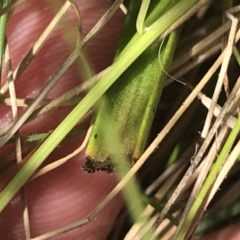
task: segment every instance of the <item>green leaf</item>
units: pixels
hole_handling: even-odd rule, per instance
[[[170,66],[178,37],[178,31],[175,31],[168,37],[163,40],[164,42],[156,43],[151,46],[123,73],[118,80],[107,92],[104,99],[104,103],[100,105],[86,152],[87,157],[83,169],[88,172],[93,172],[97,170],[102,170],[111,172],[114,167],[112,163],[112,157],[109,151],[110,147],[106,138],[106,119],[110,118],[119,137],[122,145],[114,155],[126,155],[134,162],[140,157],[144,150],[155,112],[159,101],[166,77],[166,73]],[[124,29],[124,33],[122,41],[130,36],[126,28],[131,34],[133,26],[132,23],[136,22],[136,16],[135,11],[138,10],[137,2],[132,0],[132,4],[129,9]],[[133,38],[136,38],[137,32]],[[122,45],[120,41],[120,49]]]
[[[3,55],[5,51],[6,37],[5,33],[7,20],[8,18],[8,14],[6,13],[1,16],[0,17],[0,70],[1,71],[3,71],[2,70]],[[0,3],[0,7],[2,8],[5,8],[8,4],[8,0],[4,0]],[[0,72],[0,77],[1,79],[1,72]]]
[[[194,6],[199,0],[181,0],[165,14],[161,18],[161,25],[143,34],[139,40],[130,48],[125,53],[118,57],[117,61],[114,63],[107,73],[91,90],[49,136],[24,165],[15,176],[3,190],[0,194],[0,213],[9,202],[43,162],[71,130],[97,102],[116,80],[149,46],[181,16]]]

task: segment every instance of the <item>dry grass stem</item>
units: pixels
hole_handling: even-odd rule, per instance
[[[31,119],[35,117],[45,113],[57,107],[61,106],[64,102],[69,101],[74,97],[85,91],[89,90],[98,80],[106,74],[109,68],[108,66],[108,68],[93,76],[93,77],[86,81],[84,83],[77,86],[58,97],[52,100],[47,104],[40,109],[42,110],[38,110],[36,114],[34,112],[33,115],[29,118]]]
[[[81,47],[82,47],[88,44],[89,42],[102,28],[110,19],[113,15],[119,8],[122,4],[123,0],[116,0],[106,12],[99,20],[86,36],[81,43]]]
[[[218,175],[216,181],[215,179],[214,185],[213,185],[206,204],[204,207],[206,210],[206,208],[213,197],[218,190],[221,184],[224,180],[228,174],[231,169],[238,158],[240,153],[240,141],[238,141],[238,142],[235,146],[233,150],[232,150],[230,154],[227,158],[221,170]]]
[[[212,99],[212,102],[206,118],[205,123],[201,136],[203,139],[206,138],[210,128],[213,116],[214,115],[213,112],[218,100],[222,87],[224,80],[228,67],[231,55],[232,55],[232,51],[235,40],[236,30],[237,32],[238,19],[231,16],[232,24],[229,36],[228,43],[226,47],[224,58],[217,82]]]
[[[214,55],[215,54],[220,51],[221,47],[221,43],[219,43],[211,48],[207,51],[201,54],[194,59],[194,61],[191,61],[187,64],[183,66],[177,70],[170,74],[177,78],[177,79],[183,76],[190,71],[198,66],[205,61],[210,57]],[[170,78],[169,77],[165,85],[167,85],[173,82],[174,79]]]
[[[171,176],[177,169],[183,165],[185,161],[184,156],[174,163],[161,174],[151,185],[149,185],[145,191],[146,196],[147,195],[150,195],[159,188],[159,186]]]
[[[42,240],[56,237],[73,229],[78,228],[88,223],[127,185],[129,181],[139,170],[163,141],[171,130],[180,122],[179,120],[197,97],[208,110],[201,136],[194,136],[194,140],[177,156],[177,160],[151,183],[147,187],[143,193],[147,196],[153,196],[154,202],[151,206],[149,202],[138,221],[134,223],[126,234],[123,240],[140,240],[149,229],[153,227],[155,237],[164,240],[172,239],[177,234],[185,219],[210,171],[212,165],[225,142],[226,138],[237,121],[236,114],[239,110],[240,86],[240,76],[228,96],[228,90],[231,85],[231,78],[227,76],[234,45],[239,42],[240,32],[238,24],[240,5],[228,10],[227,16],[232,20],[216,27],[219,18],[215,19],[213,24],[203,28],[202,30],[194,29],[192,36],[186,38],[182,43],[184,52],[173,61],[166,85],[182,77],[186,78],[186,74],[217,53],[222,50],[222,40],[230,28],[230,31],[226,47],[199,82],[195,88],[188,78],[186,85],[191,91],[180,106],[179,101],[174,102],[178,107],[171,118],[161,130],[142,155],[125,176],[97,206],[85,217],[76,221],[33,238],[31,236],[28,210],[24,187],[20,191],[23,208],[23,218],[26,240]],[[79,23],[79,29],[81,33],[81,18],[79,10],[74,0],[66,0],[19,65],[12,71],[10,52],[7,44],[5,55],[7,75],[7,82],[0,88],[0,103],[11,106],[13,118],[13,122],[4,128],[0,129],[0,147],[15,142],[15,152],[3,157],[0,172],[16,158],[18,166],[29,159],[30,155],[39,147],[43,139],[37,140],[32,144],[22,146],[22,142],[27,138],[20,138],[19,131],[22,125],[57,107],[62,106],[76,105],[82,98],[78,95],[91,89],[107,72],[112,66],[93,76],[92,71],[86,60],[83,49],[111,18],[119,8],[126,14],[127,10],[122,0],[116,0],[82,40],[80,34],[76,38],[76,45],[66,60],[50,78],[46,85],[35,99],[21,99],[16,97],[15,83],[24,72],[72,6],[74,6]],[[232,168],[240,154],[240,141],[238,141],[228,155],[222,167],[209,192],[207,199],[204,201],[188,229],[187,235],[190,236],[222,183]],[[83,69],[84,82],[58,97],[50,100],[44,99],[49,92],[58,82],[68,69],[78,58]],[[29,181],[41,176],[59,167],[84,150],[88,142],[92,128],[91,124],[82,144],[69,154],[38,170]],[[175,29],[196,13],[201,19],[212,0],[199,0],[195,6],[176,21],[159,39],[163,39],[167,34]],[[217,83],[212,98],[207,97],[203,92],[203,88],[207,85],[221,65]],[[227,190],[227,196],[232,201],[238,197],[239,180]],[[9,4],[6,8],[0,9],[0,15],[12,10],[27,0],[17,0]],[[225,87],[227,98],[222,108],[219,104],[219,96],[223,86]],[[213,210],[222,207],[231,201],[220,200],[215,203]],[[148,216],[150,220],[147,224],[143,225],[140,218],[144,216]],[[18,118],[18,107],[26,107],[26,111]],[[192,153],[197,143],[203,140],[201,145],[193,155]],[[86,114],[83,120],[93,115],[91,111]],[[147,31],[156,25],[152,25],[145,29]],[[29,153],[23,160],[21,156]],[[230,13],[235,13],[237,17],[233,17]],[[10,97],[4,96],[8,91]],[[155,201],[159,208],[155,208]],[[180,223],[176,225],[176,218]],[[214,116],[216,119],[212,125]],[[167,196],[171,197],[166,200]]]
[[[223,59],[224,51],[212,66],[205,75],[198,85],[194,89],[181,106],[171,119],[155,139],[146,150],[140,158],[126,175],[117,185],[95,209],[89,214],[87,218],[82,221],[79,223],[86,223],[87,221],[86,219],[90,219],[93,217],[125,186],[129,180],[139,169],[145,162],[158,145],[159,145],[166,135],[171,129],[180,117],[186,110],[197,96],[202,89],[209,80],[210,78],[220,65]],[[163,210],[160,220],[162,220],[168,211],[170,207],[185,185],[187,181],[193,173],[191,166],[188,171],[181,181],[180,184],[172,196]],[[237,36],[236,42],[240,36],[240,30]],[[190,170],[190,175],[189,173]]]
[[[80,146],[70,154],[64,157],[53,162],[54,163],[49,164],[36,172],[30,180],[32,180],[49,172],[55,169],[65,163],[69,160],[70,160],[75,156],[81,152],[83,151],[87,144],[92,130],[92,126],[90,126],[88,130],[84,140]]]
[[[192,46],[190,49],[180,56],[173,61],[170,71],[174,71],[179,68],[180,68],[191,60],[195,59],[195,57],[200,56],[198,55],[204,51],[205,53],[206,51],[206,49],[213,47],[213,42],[215,46],[216,44],[216,40],[219,40],[220,42],[220,37],[229,30],[231,26],[230,21],[221,26],[204,38]]]
[[[89,33],[83,40],[78,47],[74,50],[63,64],[55,74],[50,78],[48,83],[35,100],[24,113],[19,120],[1,130],[0,135],[5,135],[0,140],[0,146],[6,143],[8,140],[21,125],[26,121],[39,106],[46,95],[58,81],[61,77],[78,57],[80,53],[80,48],[84,47],[98,31],[102,28],[102,24],[106,24],[106,21],[101,18]],[[62,8],[61,8],[47,28],[35,44],[33,48],[29,52],[14,72],[14,77],[19,77],[20,75],[27,66],[27,64],[36,54],[49,35],[54,29],[56,25],[64,15],[72,3],[67,1]],[[56,100],[52,105],[45,107],[43,111],[37,115],[41,114],[48,111],[57,105],[61,102],[69,100],[69,96],[71,96],[74,91],[74,96],[87,89],[96,81],[94,76],[93,80],[89,82],[82,86],[80,86],[76,89],[71,91],[71,93],[67,96],[68,98],[66,99],[62,96],[60,101]],[[109,11],[105,14],[109,20],[110,18],[117,9],[117,4],[115,3]],[[2,88],[3,93],[7,90],[7,86]],[[19,68],[21,70],[19,73]],[[100,73],[97,77],[101,75]]]
[[[157,200],[155,201],[160,203],[167,194],[174,184],[178,178],[182,175],[183,171],[186,166],[186,164],[181,163],[181,166],[177,166],[179,167],[173,172],[171,171],[172,174],[168,178],[162,185],[159,189],[157,193],[154,195],[154,199],[155,199]],[[143,232],[139,230],[141,229],[142,230],[145,226],[142,224],[140,220],[138,221],[140,222],[135,223],[128,232],[125,237],[124,240],[138,240],[142,239],[142,236]],[[148,205],[143,213],[144,216],[148,216],[150,217],[156,211],[155,208],[150,205]],[[149,227],[152,227],[157,217],[156,215],[151,218],[151,222],[149,222]],[[141,219],[141,215],[140,218],[138,219]],[[134,235],[134,239],[133,237]],[[137,235],[137,239],[136,237]]]
[[[112,6],[93,28],[89,33],[83,40],[78,48],[76,48],[70,56],[50,80],[46,87],[42,91],[39,95],[29,107],[28,109],[19,120],[12,125],[14,126],[10,126],[10,132],[8,132],[2,137],[0,141],[0,145],[7,141],[6,140],[10,138],[13,133],[29,118],[35,109],[39,108],[40,103],[49,91],[57,82],[60,78],[66,71],[69,67],[77,58],[79,56],[80,46],[82,47],[91,40],[91,39],[107,22],[113,14],[118,8],[122,1],[116,1]],[[39,171],[35,177],[39,176],[48,172],[61,165],[83,150],[83,149],[87,143],[91,129],[91,127],[82,145],[72,153],[56,162],[47,166],[43,169]],[[78,227],[86,223],[92,219],[90,214],[89,217],[83,220],[78,221],[69,225],[38,237],[33,239],[46,239],[51,236],[55,236],[62,233],[74,228]],[[88,81],[81,86],[73,93],[72,91],[70,95],[73,94],[70,98],[76,95],[85,90],[87,90],[100,78],[102,74],[108,70],[106,70],[101,73],[93,77],[92,81]],[[64,101],[66,101],[66,98],[61,98],[59,102],[59,98],[51,105],[45,108],[41,113],[48,111],[57,105],[57,106]],[[56,16],[52,21],[56,20]],[[24,65],[24,62],[20,63]],[[31,234],[25,234],[30,235]]]
[[[27,107],[33,103],[35,99],[29,99],[31,98],[25,99],[21,98],[17,98],[16,101],[17,108],[18,107]],[[80,97],[74,97],[69,100],[60,102],[60,103],[56,105],[60,107],[63,106],[72,106],[77,104],[81,99]],[[37,109],[38,109],[54,101],[56,99],[52,100],[48,99],[45,99],[38,105]],[[11,99],[9,98],[4,98],[3,100],[2,98],[1,104],[8,105],[6,106],[11,106]],[[30,119],[26,120],[29,121],[29,120]]]
[[[155,236],[159,236],[158,240],[167,240],[171,239],[175,232],[177,228],[177,226],[172,223],[169,219],[164,219],[164,220],[159,226],[156,231]],[[172,216],[177,219],[179,216],[181,212],[182,211],[177,211],[173,213]]]
[[[16,121],[18,118],[18,108],[16,102],[16,94],[13,76],[12,65],[8,44],[6,44],[5,58],[6,66],[7,77],[7,81],[6,83],[9,89],[9,93],[11,102],[13,121]],[[24,188],[23,187],[20,191],[21,199],[23,207],[23,221],[26,239],[30,239],[30,231],[29,218],[28,207],[26,201],[26,197]],[[15,134],[15,147],[17,164],[21,163],[22,159],[21,139],[20,138],[18,131]]]
[[[203,143],[196,156],[195,157],[193,165],[191,165],[182,179],[178,185],[178,186],[171,197],[159,216],[159,218],[156,224],[157,227],[159,224],[163,219],[166,214],[169,210],[171,206],[175,201],[177,197],[182,190],[186,184],[186,183],[193,173],[196,167],[200,161],[214,135],[215,135],[217,129],[221,123],[228,109],[228,108],[238,89],[238,84],[236,84],[234,90],[233,90],[225,104],[225,107],[220,114],[214,124],[207,137]],[[189,100],[192,102],[194,98],[192,97],[196,97],[195,94],[198,94],[207,82],[212,74],[215,72],[220,65],[223,60],[226,48],[221,55],[220,55],[216,61],[208,71],[201,81],[191,93],[187,99],[176,113],[172,119],[177,115],[176,118],[178,117],[178,112],[180,112],[181,108],[185,109],[187,104],[190,104]],[[239,29],[236,39],[237,41],[240,36],[240,30]],[[171,120],[170,120],[166,126],[170,124]]]
[[[199,93],[199,98],[200,98],[203,105],[208,109],[210,108],[211,104],[211,99],[207,97],[207,96],[202,93]],[[236,118],[234,116],[230,115],[228,116],[227,116],[224,122],[229,128],[233,128],[236,121]],[[213,110],[213,115],[217,118],[222,110],[222,108],[218,105],[217,104]]]
[[[60,21],[63,16],[65,15],[69,8],[70,8],[71,4],[68,0],[64,4],[53,19],[49,24],[41,35],[37,40],[33,46],[25,56],[21,63],[16,68],[13,73],[13,80],[16,81],[19,77],[25,70],[39,51],[49,37]],[[8,89],[8,85],[6,84],[4,84],[0,91],[1,94],[5,94]]]
[[[182,215],[179,222],[178,228],[180,228],[193,203],[196,199],[196,197],[198,194],[202,186],[203,182],[204,182],[215,159],[226,138],[227,133],[229,133],[229,130],[225,127],[219,131],[216,137],[214,142],[211,147],[208,154],[207,155],[204,159],[201,165],[201,170],[198,175],[196,180],[195,181],[194,186],[188,199],[186,206]]]

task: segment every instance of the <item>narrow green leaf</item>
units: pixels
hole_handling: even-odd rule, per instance
[[[232,130],[225,143],[219,155],[210,172],[197,196],[184,221],[175,238],[175,240],[180,240],[185,239],[185,235],[187,232],[188,228],[191,224],[197,212],[205,198],[213,183],[216,178],[219,171],[224,161],[232,147],[240,131],[240,113],[233,129]]]
[[[116,80],[149,46],[181,16],[196,4],[199,0],[181,0],[165,14],[161,17],[162,25],[152,30],[145,33],[128,51],[121,55],[118,59],[112,66],[106,75],[102,78],[70,113],[49,136],[20,170],[4,189],[0,194],[0,213],[20,189],[49,155],[71,130],[84,116],[102,96]]]
[[[123,146],[114,154],[121,155],[125,154],[134,162],[140,157],[144,150],[157,105],[165,82],[166,74],[170,66],[178,37],[178,31],[171,33],[171,36],[163,40],[165,42],[157,43],[151,46],[124,72],[119,79],[106,93],[104,104],[100,105],[93,129],[86,152],[87,157],[83,169],[88,172],[93,172],[97,170],[103,170],[111,172],[113,168],[112,159],[109,152],[110,147],[107,143],[105,129],[106,131],[106,119],[110,118],[113,123],[117,133],[121,140]],[[106,101],[109,109],[108,113],[105,110]],[[132,3],[135,7],[136,2],[132,0]],[[129,28],[128,23],[125,27]]]
[[[1,80],[1,75],[3,59],[3,55],[5,51],[6,37],[6,33],[5,35],[6,29],[6,25],[8,17],[8,14],[6,13],[1,16],[0,17],[0,78]],[[5,8],[8,4],[8,0],[2,0],[0,4],[1,6],[1,8]]]

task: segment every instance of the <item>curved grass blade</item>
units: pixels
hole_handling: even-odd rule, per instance
[[[108,72],[91,90],[83,99],[70,113],[49,136],[24,165],[20,170],[4,189],[0,194],[0,213],[19,190],[49,155],[68,133],[84,116],[93,106],[117,79],[141,54],[143,52],[180,17],[197,3],[197,0],[191,0],[187,1],[183,0],[179,2],[165,14],[161,18],[161,25],[145,33],[134,46],[133,46],[114,63]]]

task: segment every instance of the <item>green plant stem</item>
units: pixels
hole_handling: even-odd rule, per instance
[[[133,223],[140,221],[145,226],[149,221],[148,217],[144,215],[144,216],[141,215],[145,208],[145,205],[143,199],[143,195],[138,184],[136,177],[134,176],[126,185],[123,189],[124,198],[128,207],[131,218]],[[106,140],[109,147],[109,151],[110,155],[118,169],[118,176],[120,180],[124,177],[129,170],[129,161],[125,155],[115,154],[118,150],[122,148],[122,145],[116,130],[110,118],[105,118],[106,123],[107,124],[103,126],[103,130],[106,134]],[[109,106],[107,102],[103,97],[102,102],[102,111],[106,111],[106,115],[109,111]],[[142,234],[142,240],[149,240],[152,235],[151,229]]]
[[[146,18],[148,7],[149,9],[150,1],[151,0],[142,0],[142,2],[139,12],[136,24],[137,32],[141,34],[143,34],[144,26],[145,16]]]
[[[164,15],[162,14],[168,11],[169,10],[176,4],[175,1],[161,0],[159,3],[152,11],[146,19],[144,23],[144,27],[146,27],[152,24],[160,18],[158,17]],[[118,47],[116,55],[117,56],[116,60],[121,57],[127,52],[138,42],[142,35],[143,34],[141,34],[137,32],[135,34],[135,30],[133,27],[133,37],[131,34],[129,40],[128,38],[120,39],[119,47]],[[126,32],[123,31],[122,35],[127,35]],[[124,31],[129,31],[129,29],[128,29]],[[178,0],[176,0],[177,3]]]
[[[8,17],[8,13],[6,13],[1,16],[0,17],[0,84],[1,82],[1,73],[2,69],[3,57],[5,51],[6,39],[6,33],[5,35],[6,29],[6,25]],[[1,7],[1,9],[5,8],[8,4],[8,0],[2,0]]]
[[[0,194],[0,213],[37,169],[68,133],[76,125],[101,97],[116,80],[132,63],[141,53],[145,50],[181,16],[197,3],[199,0],[183,0],[179,2],[165,14],[161,18],[161,25],[154,29],[143,34],[137,43],[126,53],[114,63],[108,72],[89,92],[75,108],[70,113],[59,125],[36,151],[4,189]]]
[[[233,53],[237,61],[239,66],[240,66],[240,55],[238,50],[235,45],[233,48]]]
[[[201,189],[199,192],[198,196],[196,196],[196,199],[188,213],[188,214],[185,219],[175,238],[175,240],[181,240],[185,239],[185,235],[187,232],[189,227],[193,221],[196,214],[201,206],[201,205],[208,193],[220,170],[222,165],[230,151],[236,138],[239,133],[240,129],[240,115],[239,115],[235,125],[230,134],[219,155],[210,172]]]

